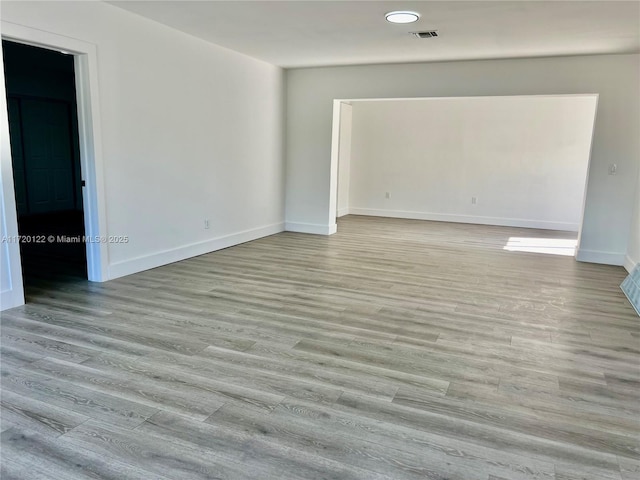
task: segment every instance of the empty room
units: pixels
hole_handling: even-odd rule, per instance
[[[1,1],[2,55],[0,309],[0,479],[92,479],[640,480],[640,2],[634,1],[69,1]]]

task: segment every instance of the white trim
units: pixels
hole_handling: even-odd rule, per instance
[[[639,262],[633,259],[627,254],[624,258],[624,262],[623,265],[625,269],[626,269],[628,273],[631,273],[634,268],[639,264]]]
[[[23,292],[21,290],[10,288],[12,289],[2,291],[0,294],[0,309],[2,311],[17,307],[25,304]]]
[[[20,261],[20,246],[18,242],[0,242],[1,257],[6,260],[6,264],[0,266],[8,270],[8,281],[0,283],[0,311],[23,305],[25,301],[23,287],[22,271]],[[0,199],[0,219],[3,223],[1,228],[2,234],[12,237],[18,236],[17,221],[17,212],[15,202],[13,176],[6,173],[11,173],[11,159],[9,142],[3,141],[2,145],[0,182],[3,195]],[[0,128],[3,138],[8,138],[8,119],[5,115],[1,120],[2,124]],[[5,96],[0,101],[0,107],[6,111]],[[0,80],[0,88],[3,84],[3,76]],[[3,58],[0,54],[0,63]],[[5,195],[8,200],[5,204]]]
[[[18,237],[17,216],[12,169],[12,161],[9,141],[5,141],[9,136],[8,114],[6,114],[0,118],[0,133],[3,139],[0,148],[0,191],[3,195],[0,199],[0,230],[1,234],[10,237]],[[1,241],[0,245],[2,262],[0,268],[6,269],[7,277],[7,282],[0,281],[0,310],[4,310],[25,304],[23,285],[22,272],[20,260],[20,246],[18,242]],[[0,79],[0,87],[3,96],[0,100],[0,109],[7,113],[6,95],[4,95],[4,75]],[[5,278],[2,271],[0,278]],[[0,62],[2,62],[2,55],[0,55]]]
[[[583,188],[583,196],[580,217],[580,222],[578,230],[577,246],[576,253],[581,247],[583,238],[582,237],[588,190],[589,180],[591,169],[593,146],[595,135],[596,122],[598,113],[599,94],[595,94],[595,98],[596,102],[591,131],[589,146],[589,151],[587,159],[587,170],[585,178],[585,182]]]
[[[625,254],[621,253],[606,252],[591,250],[577,249],[576,260],[582,262],[602,264],[621,266],[624,264],[625,258]]]
[[[404,97],[389,97],[379,98],[375,97],[361,98],[344,98],[334,99],[334,102],[338,102],[345,103],[350,105],[354,103],[363,102],[378,102],[401,101],[440,100],[447,100],[465,98],[501,98],[508,97],[512,98],[533,97],[545,98],[562,97],[581,97],[598,96],[600,93],[568,93],[564,94],[561,93],[557,94],[519,94],[513,95],[509,94],[499,95],[460,95],[456,96]]]
[[[76,80],[77,111],[79,131],[81,166],[81,171],[86,184],[83,190],[83,206],[85,230],[86,235],[92,237],[99,237],[101,232],[107,233],[105,190],[102,155],[100,115],[98,111],[99,105],[99,100],[97,96],[97,84],[98,80],[95,47],[93,53],[82,55],[76,55],[74,64]],[[107,276],[108,266],[108,245],[99,243],[86,242],[88,280],[99,282],[108,280]],[[89,88],[92,84],[96,88]]]
[[[11,237],[17,237],[18,233],[17,214],[10,143],[9,138],[9,127],[4,72],[0,77],[0,87],[2,98],[0,98],[0,135],[3,139],[0,143],[0,191],[2,195],[0,199],[0,235]],[[23,282],[20,258],[20,246],[18,242],[1,241],[0,246],[0,268],[4,270],[0,275],[0,310],[16,307],[24,304]],[[3,53],[0,47],[0,61],[3,61]]]
[[[285,226],[285,230],[291,232],[305,233],[309,234],[326,235],[331,235],[337,232],[337,224],[327,225],[316,224],[302,223],[290,222],[286,222]]]
[[[348,207],[344,207],[346,208],[338,209],[337,213],[337,217],[341,217],[350,214],[350,208]]]
[[[336,224],[337,194],[338,196],[338,168],[339,154],[340,132],[341,128],[340,124],[341,116],[341,102],[334,100],[333,105],[333,110],[331,152],[329,178],[329,215],[327,221],[328,225]]]
[[[208,253],[278,233],[284,231],[284,224],[282,222],[215,238],[168,250],[163,251],[112,264],[109,268],[109,278],[112,279],[136,273],[183,260]]]
[[[103,167],[98,84],[97,53],[97,45],[73,38],[8,22],[1,21],[2,38],[17,42],[49,49],[63,50],[74,54],[79,137],[82,175],[86,183],[83,193],[83,204],[86,235],[92,237],[107,235],[105,193]],[[100,282],[108,280],[108,245],[100,242],[86,243],[88,280]],[[11,261],[20,264],[20,257],[13,255]]]
[[[377,209],[373,209],[352,207],[348,209],[350,214],[359,215],[424,220],[489,225],[521,227],[539,229],[569,231],[578,231],[579,225],[577,224],[565,222],[553,222],[536,220],[496,217],[477,216],[453,214],[445,214],[429,212],[421,212]]]

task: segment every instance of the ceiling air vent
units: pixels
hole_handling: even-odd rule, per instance
[[[413,35],[418,38],[425,39],[423,38],[428,38],[437,37],[438,35],[437,31],[433,30],[431,31],[413,32],[409,32]]]

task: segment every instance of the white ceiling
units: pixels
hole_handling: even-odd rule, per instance
[[[586,54],[630,53],[640,52],[640,1],[389,1],[269,1],[163,1],[146,0],[142,1],[113,1],[109,3],[214,43],[286,68],[337,65],[532,57]],[[415,10],[423,16],[418,22],[410,25],[393,25],[385,21],[384,14],[393,10]],[[418,39],[407,32],[436,29],[440,36],[430,39]]]

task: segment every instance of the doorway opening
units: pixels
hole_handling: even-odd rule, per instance
[[[11,151],[21,259],[24,288],[38,287],[87,278],[87,258],[84,240],[85,232],[82,191],[83,179],[81,170],[74,62],[73,56],[55,51],[3,40],[3,53]]]
[[[95,45],[77,39],[2,21],[2,39],[12,43],[36,47],[40,49],[62,53],[72,59],[75,85],[75,104],[77,109],[70,113],[76,116],[77,137],[75,149],[75,169],[83,174],[74,176],[72,182],[81,193],[75,192],[73,203],[81,206],[84,231],[87,241],[82,243],[87,261],[82,266],[84,273],[83,278],[100,283],[109,279],[106,213],[106,199],[102,155],[97,49]],[[21,246],[18,242],[6,241],[0,249],[0,309],[4,310],[25,304]],[[14,167],[9,142],[3,142],[0,151],[0,160],[2,164],[2,173],[8,175],[0,175],[1,195],[0,209],[4,220],[0,225],[1,234],[8,239],[19,238],[18,219],[13,171]],[[0,97],[0,132],[4,138],[10,138],[6,90],[4,95]],[[71,235],[61,243],[75,243],[76,236]],[[0,88],[5,89],[6,78],[4,74],[0,78]],[[6,55],[3,41],[2,58]],[[81,167],[77,170],[78,160]],[[58,241],[57,234],[53,240]]]
[[[509,96],[348,99],[334,100],[332,157],[331,212],[339,217],[347,214],[527,228],[541,232],[565,232],[564,241],[550,245],[548,235],[533,239],[526,232],[511,239],[503,245],[505,250],[574,255],[578,252],[583,221],[589,165],[598,98],[597,94],[574,94],[570,95],[523,95]]]

